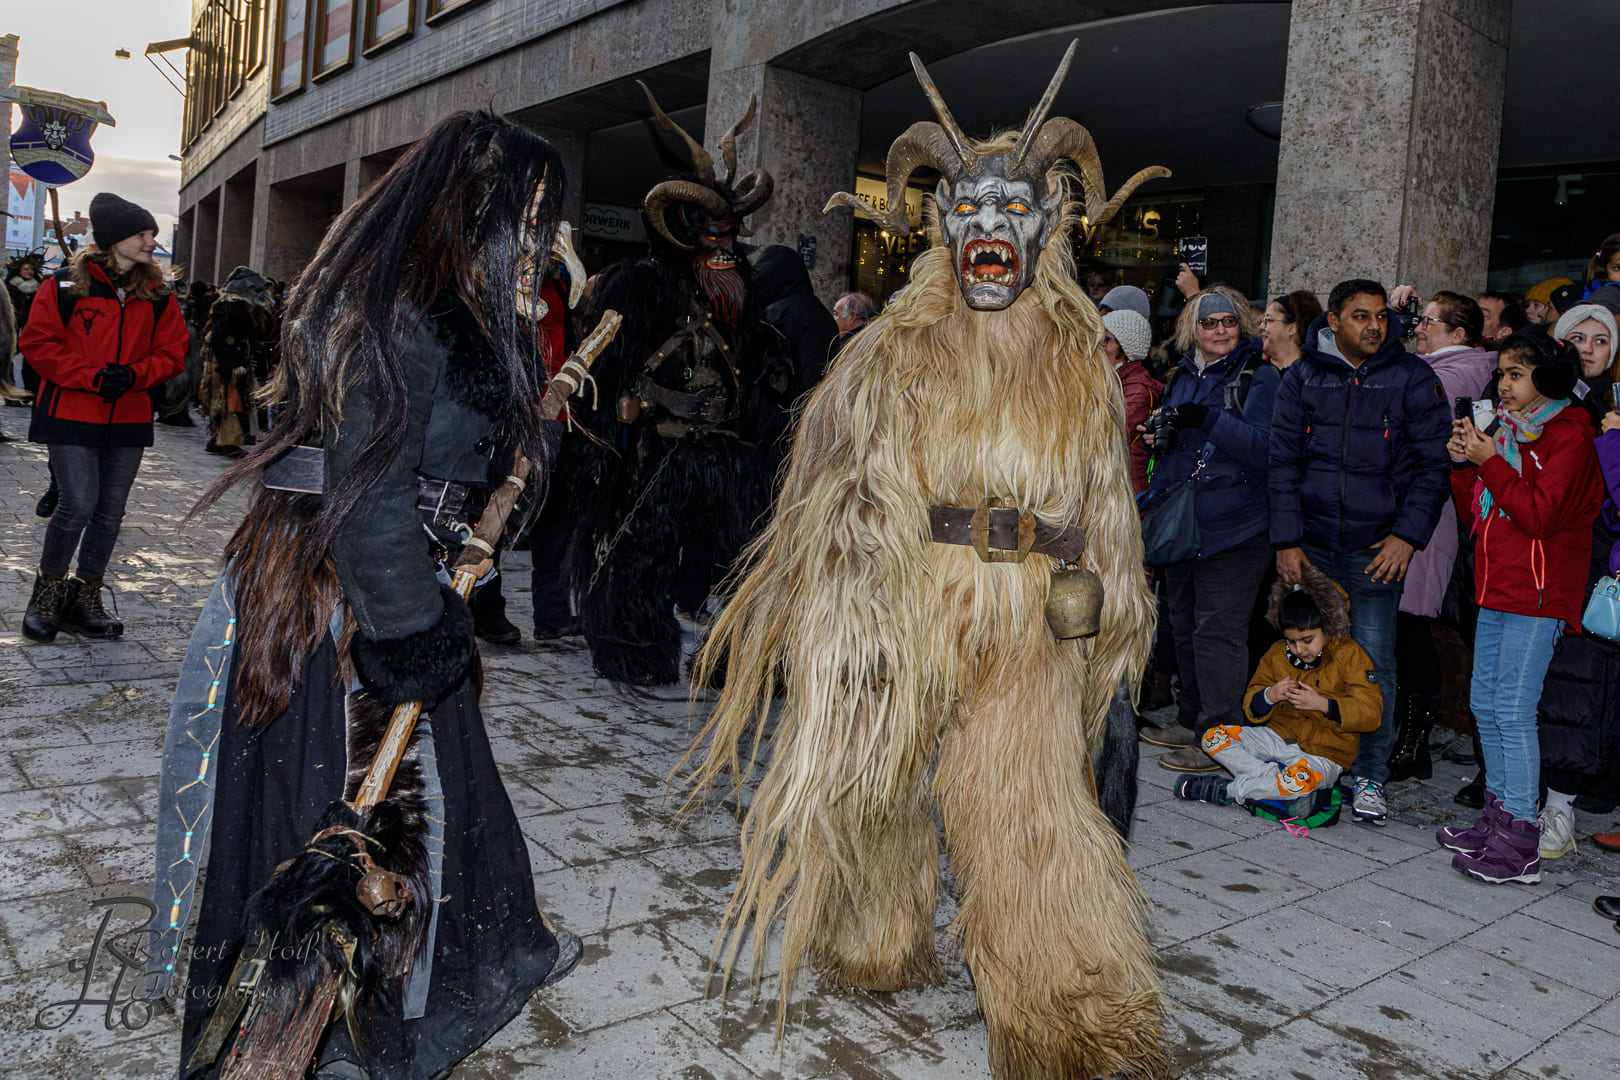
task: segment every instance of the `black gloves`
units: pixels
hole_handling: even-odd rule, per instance
[[[112,362],[99,371],[93,378],[93,384],[104,401],[111,403],[130,390],[134,381],[134,373],[130,367]]]
[[[1176,407],[1174,423],[1177,430],[1185,430],[1191,428],[1202,428],[1209,414],[1209,408],[1205,405],[1194,403],[1187,403]]]

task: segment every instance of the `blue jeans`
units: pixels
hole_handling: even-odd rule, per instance
[[[1405,581],[1375,582],[1365,569],[1379,553],[1371,548],[1342,553],[1329,551],[1308,544],[1302,546],[1309,563],[1347,590],[1352,637],[1368,654],[1374,665],[1374,680],[1379,686],[1384,704],[1381,726],[1360,736],[1358,755],[1349,773],[1381,782],[1388,780],[1390,755],[1397,732],[1394,717],[1396,690],[1396,629],[1399,604]]]
[[[1481,607],[1475,639],[1471,699],[1483,754],[1487,787],[1502,799],[1505,809],[1516,818],[1529,821],[1537,819],[1540,761],[1537,712],[1549,663],[1564,626],[1562,620],[1508,613]]]

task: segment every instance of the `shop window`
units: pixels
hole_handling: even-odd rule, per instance
[[[1200,235],[1203,231],[1203,197],[1197,194],[1131,198],[1115,217],[1085,237],[1076,237],[1075,254],[1078,274],[1102,271],[1110,286],[1131,285],[1144,289],[1157,315],[1173,315],[1175,307],[1161,302],[1176,295],[1173,283],[1179,268],[1176,256],[1176,242],[1179,237]]]

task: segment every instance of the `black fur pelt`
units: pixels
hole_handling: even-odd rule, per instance
[[[404,980],[423,953],[433,903],[427,849],[427,808],[414,733],[384,801],[362,813],[343,801],[329,804],[315,833],[331,828],[350,829],[364,837],[367,851],[378,867],[404,876],[413,894],[402,916],[391,919],[371,915],[355,893],[361,875],[354,841],[345,833],[321,839],[278,867],[272,879],[247,900],[243,936],[232,944],[230,961],[220,967],[220,981],[211,1000],[220,1000],[241,950],[258,951],[267,961],[255,992],[252,1034],[243,1035],[256,1050],[279,1044],[286,1030],[305,1020],[319,982],[336,974],[342,979],[341,995],[351,1042],[371,1059],[385,1061],[404,1046],[401,1031]],[[349,696],[346,712],[348,759],[345,799],[352,799],[366,774],[394,710],[361,691]],[[220,1059],[231,1054],[229,1041]]]
[[[426,319],[435,336],[455,360],[445,368],[445,382],[453,398],[459,403],[492,419],[500,413],[499,405],[510,398],[512,390],[511,378],[475,318],[462,301],[446,293],[428,311]]]
[[[1128,687],[1122,679],[1109,706],[1105,735],[1094,761],[1100,807],[1123,839],[1128,841],[1137,798],[1137,774],[1140,752],[1135,710]]]
[[[372,640],[356,634],[351,645],[351,657],[361,680],[384,704],[393,705],[414,701],[435,704],[466,674],[477,655],[472,616],[469,607],[454,590],[441,585],[445,613],[433,627],[399,638]]]
[[[738,375],[737,416],[674,438],[658,432],[656,409],[628,425],[617,420],[616,404],[643,372],[646,359],[683,325],[700,294],[695,279],[676,258],[663,257],[621,263],[605,271],[593,294],[594,308],[619,310],[625,321],[614,341],[592,368],[598,391],[596,409],[578,405],[576,417],[595,439],[575,433],[570,450],[559,459],[559,482],[578,504],[564,570],[598,674],[634,686],[666,684],[680,679],[680,628],[673,615],[676,574],[683,547],[694,536],[707,540],[716,568],[714,585],[766,518],[795,387],[779,336],[763,325],[751,295],[738,327],[726,329]],[[712,344],[703,339],[672,354],[653,375],[662,386],[685,391],[695,369],[719,370],[722,361]],[[598,552],[606,545],[612,550],[599,564]],[[639,501],[628,527],[620,530]],[[738,264],[747,281],[747,262]]]

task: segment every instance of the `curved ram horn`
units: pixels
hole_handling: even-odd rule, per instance
[[[680,241],[669,230],[665,217],[669,205],[678,202],[687,202],[698,206],[712,217],[725,218],[734,212],[719,193],[705,185],[685,180],[670,180],[656,185],[644,199],[643,209],[655,229],[675,246],[691,251],[694,245]]]
[[[719,145],[726,168],[725,183],[730,184],[735,176],[737,167],[735,140],[751,123],[756,113],[757,105],[757,97],[751,97],[749,105],[742,118],[731,127],[720,141]]]
[[[910,58],[915,74],[939,120],[939,125],[955,154],[964,166],[971,166],[977,158],[968,145],[967,139],[958,125],[934,82],[916,53],[912,52]]]
[[[1090,227],[1095,228],[1111,219],[1141,184],[1153,179],[1171,177],[1171,170],[1162,166],[1150,166],[1139,171],[1115,191],[1113,196],[1097,215],[1088,218]]]
[[[948,132],[938,124],[922,121],[914,124],[898,137],[889,149],[885,164],[887,211],[880,213],[858,196],[845,192],[836,193],[825,206],[824,213],[839,207],[849,207],[902,236],[909,235],[910,227],[905,208],[905,190],[910,174],[926,165],[938,171],[952,184],[966,166],[957,154]]]
[[[705,182],[714,183],[715,175],[712,158],[699,142],[693,138],[664,112],[645,83],[637,79],[637,85],[641,87],[660,127],[667,132],[683,141],[691,158],[694,170]]]
[[[754,170],[740,178],[734,188],[736,199],[733,208],[738,217],[743,217],[756,211],[769,200],[774,190],[774,181],[771,175],[763,170]]]
[[[1085,210],[1088,217],[1093,223],[1106,204],[1106,185],[1097,149],[1087,129],[1072,119],[1057,116],[1042,124],[1032,143],[1023,172],[1041,177],[1061,159],[1070,159],[1079,168],[1083,185]]]
[[[1039,133],[1054,102],[1056,94],[1065,78],[1077,48],[1078,38],[1071,42],[1045,92],[1030,116],[1010,156],[1006,167],[1009,174],[1015,173],[1024,160]]]

